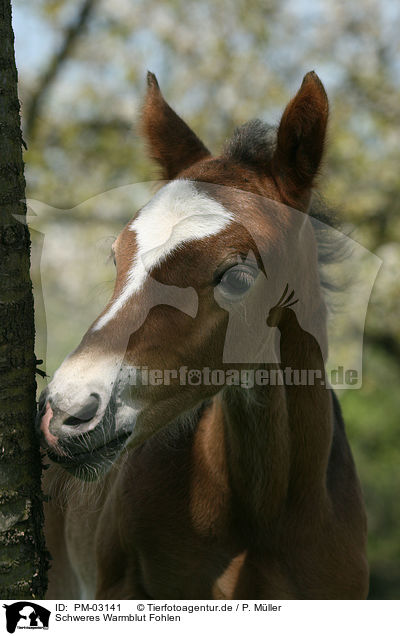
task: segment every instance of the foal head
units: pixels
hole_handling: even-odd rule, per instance
[[[141,125],[152,156],[160,165],[166,182],[120,233],[112,248],[116,269],[115,289],[109,303],[84,336],[77,349],[66,358],[41,396],[38,422],[51,457],[73,471],[80,466],[94,466],[111,459],[131,434],[138,442],[222,389],[221,384],[190,382],[181,369],[223,369],[225,364],[239,368],[242,361],[253,367],[265,361],[265,352],[274,359],[276,329],[268,328],[266,320],[288,282],[295,290],[300,320],[311,318],[321,327],[321,343],[324,339],[324,305],[319,286],[316,244],[307,214],[313,183],[322,158],[328,112],[327,96],[315,72],[307,73],[296,96],[288,103],[277,129],[255,120],[238,129],[220,156],[214,157],[164,100],[154,75],[150,74]],[[151,370],[153,382],[148,382],[147,370]]]

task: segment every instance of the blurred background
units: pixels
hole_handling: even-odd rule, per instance
[[[28,198],[47,205],[32,204],[37,219],[31,219],[37,331],[37,358],[45,358],[47,373],[52,373],[97,315],[113,289],[114,269],[107,256],[114,238],[150,193],[156,173],[135,130],[144,93],[147,68],[156,73],[166,99],[194,129],[212,151],[217,151],[236,126],[255,116],[277,124],[280,113],[308,70],[315,69],[327,89],[331,106],[329,136],[320,190],[339,215],[346,229],[383,261],[370,301],[364,337],[363,387],[342,392],[340,398],[367,505],[369,521],[370,599],[400,599],[400,209],[400,4],[384,0],[351,2],[296,0],[170,0],[167,4],[152,0],[35,0],[13,0],[13,15],[24,138],[29,148],[25,155]],[[113,196],[96,196],[109,190]],[[46,286],[40,284],[45,270]]]

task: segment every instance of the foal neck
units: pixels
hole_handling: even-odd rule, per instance
[[[251,389],[233,388],[224,391],[222,398],[224,421],[224,429],[227,466],[233,497],[248,519],[255,521],[268,523],[280,515],[285,502],[289,481],[290,455],[290,440],[284,386],[256,387]]]
[[[326,477],[332,436],[333,418],[331,391],[320,384],[301,386],[277,384],[273,386],[256,386],[251,389],[232,387],[226,389],[214,399],[214,408],[206,423],[208,430],[205,440],[204,451],[209,456],[209,465],[222,466],[221,453],[224,453],[224,468],[232,502],[232,506],[248,532],[257,528],[262,531],[274,528],[283,514],[301,508],[314,516],[327,505]],[[281,347],[281,371],[288,365],[289,350],[292,368],[303,369],[314,368],[323,362],[312,347],[291,347],[289,342],[287,348]],[[310,358],[308,367],[303,357],[306,350]]]

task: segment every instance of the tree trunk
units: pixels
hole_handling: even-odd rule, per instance
[[[1,451],[0,474],[0,599],[30,599],[43,597],[46,589],[47,569],[47,557],[42,530],[43,515],[41,485],[41,456],[34,430],[36,406],[35,392],[34,317],[32,288],[29,271],[30,261],[30,240],[27,226],[13,215],[25,215],[25,185],[18,94],[10,0],[0,0],[0,445]]]

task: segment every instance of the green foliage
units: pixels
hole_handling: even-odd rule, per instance
[[[365,353],[364,385],[360,391],[347,391],[341,401],[346,420],[348,433],[362,484],[368,512],[369,536],[369,557],[371,569],[371,584],[370,597],[375,598],[399,598],[400,590],[400,546],[399,537],[400,499],[397,495],[400,491],[400,429],[399,425],[400,395],[398,388],[400,380],[399,366],[380,350],[375,348],[368,348]]]

